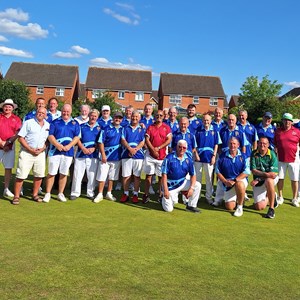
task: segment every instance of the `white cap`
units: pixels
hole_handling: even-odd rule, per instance
[[[110,111],[110,106],[108,105],[103,105],[101,111],[105,111],[106,110]]]

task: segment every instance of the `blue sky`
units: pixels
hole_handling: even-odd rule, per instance
[[[157,89],[161,72],[215,76],[220,77],[225,91],[229,98],[232,94],[238,94],[245,79],[251,75],[261,78],[266,75],[284,85],[281,94],[300,86],[299,57],[299,35],[300,27],[299,16],[300,0],[254,0],[250,1],[238,0],[216,0],[212,1],[194,0],[179,1],[175,0],[124,1],[92,0],[83,1],[55,0],[48,1],[28,0],[24,1],[0,0],[0,58],[1,70],[5,75],[11,63],[15,61],[54,64],[77,65],[80,72],[80,82],[85,82],[88,68],[92,66],[151,70],[153,75],[153,89]]]

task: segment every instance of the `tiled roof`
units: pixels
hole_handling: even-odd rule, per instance
[[[5,79],[14,80],[23,82],[27,85],[31,85],[35,86],[39,85],[48,86],[54,86],[73,87],[75,78],[80,75],[78,75],[78,67],[76,66],[59,65],[55,64],[48,64],[26,63],[20,62],[13,62],[10,67],[5,76]]]
[[[280,97],[279,99],[282,100],[287,97],[295,97],[295,98],[299,96],[300,94],[300,87],[296,88],[294,88],[285,94]]]
[[[161,91],[166,95],[171,94],[191,95],[214,97],[225,97],[225,95],[220,78],[218,77],[207,76],[191,75],[179,74],[161,73],[160,82]]]
[[[114,91],[120,90],[133,91],[137,91],[152,92],[152,75],[151,71],[132,70],[124,69],[113,69],[105,68],[89,67],[86,83],[86,89],[102,89]]]

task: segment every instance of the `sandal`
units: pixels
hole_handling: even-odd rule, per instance
[[[42,198],[39,197],[39,195],[35,195],[37,196],[32,196],[32,200],[38,202],[38,203],[42,202]]]
[[[19,205],[20,202],[19,197],[14,197],[11,203],[14,205]]]

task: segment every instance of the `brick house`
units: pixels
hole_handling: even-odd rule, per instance
[[[299,100],[300,98],[300,87],[296,87],[298,88],[294,88],[280,97],[279,96],[279,100],[285,100],[285,98],[291,98],[293,100]]]
[[[44,98],[47,102],[51,97],[55,97],[60,101],[71,104],[78,99],[79,93],[79,72],[77,66],[58,65],[31,63],[13,62],[7,72],[4,79],[7,80],[14,80],[24,83],[30,91],[30,97],[33,102],[35,102],[37,98]]]
[[[236,107],[239,105],[239,100],[240,96],[236,95],[232,95],[230,98],[229,105],[229,109]]]
[[[151,71],[132,70],[124,69],[114,69],[106,68],[90,67],[88,71],[85,87],[86,98],[91,101],[94,99],[98,98],[101,93],[108,92],[114,97],[116,103],[120,105],[124,109],[127,105],[132,105],[136,110],[143,111],[144,105],[150,102],[152,90],[152,75]]]
[[[197,113],[213,112],[216,107],[224,109],[226,102],[226,96],[223,89],[221,81],[219,77],[193,75],[161,73],[158,92],[159,102],[159,108],[162,109],[172,106],[176,106],[180,109],[185,109],[190,103],[195,104]]]

